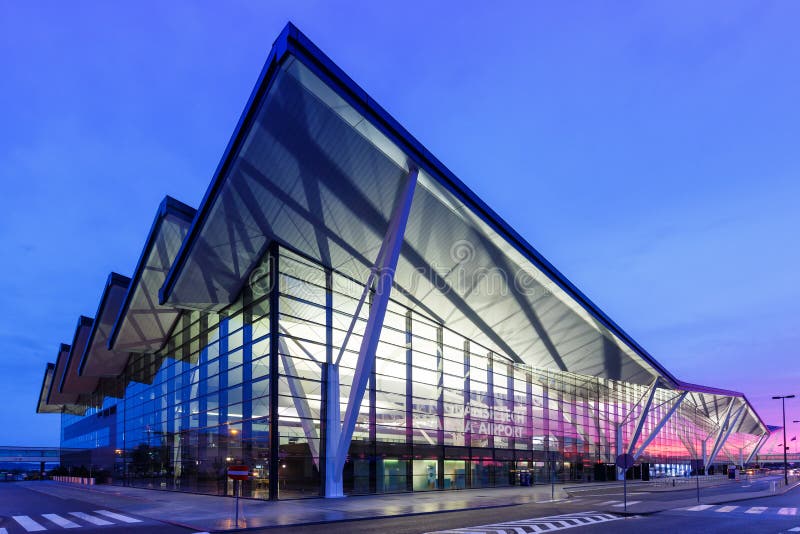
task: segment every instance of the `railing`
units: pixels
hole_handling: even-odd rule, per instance
[[[95,478],[78,477],[68,476],[54,476],[50,478],[57,482],[76,484],[85,485],[95,485]]]

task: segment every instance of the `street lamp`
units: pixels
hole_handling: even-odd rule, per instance
[[[784,441],[783,442],[784,471],[785,484],[788,486],[788,474],[787,449],[786,430],[785,407],[785,399],[795,398],[794,394],[790,395],[780,396],[773,396],[772,399],[775,400],[781,399],[782,403],[783,433]]]

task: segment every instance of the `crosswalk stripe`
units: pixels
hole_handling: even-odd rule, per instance
[[[623,517],[605,513],[585,512],[543,517],[517,521],[439,531],[430,534],[527,534],[569,529],[582,526],[621,519]]]
[[[779,509],[778,514],[781,515],[790,515],[792,516],[797,515],[797,508],[795,507],[783,507]]]
[[[790,532],[800,532],[800,526],[796,527],[795,527],[788,530]]]
[[[628,500],[627,505],[634,505],[639,503],[642,501],[629,501]],[[621,507],[625,506],[625,503],[618,503],[620,504],[615,504],[612,506],[617,507]]]
[[[21,515],[19,516],[13,516],[13,519],[24,528],[27,532],[43,531],[48,529],[29,517],[25,515]]]
[[[99,514],[127,523],[135,523],[142,522],[141,520],[124,515],[105,510],[96,510],[95,513]]]
[[[760,514],[767,510],[767,507],[752,507],[745,511],[745,513],[750,514]]]
[[[716,510],[715,511],[715,512],[728,513],[740,507],[738,506],[723,506]]]
[[[104,519],[96,517],[86,513],[82,512],[70,512],[70,516],[71,515],[80,519],[99,526],[104,526],[113,524],[113,523]]]
[[[42,518],[43,517],[63,528],[80,528],[81,525],[62,517],[57,514],[50,514],[42,514]]]
[[[703,511],[707,509],[711,508],[715,505],[696,505],[696,506],[688,508],[687,509],[687,510],[692,511]]]
[[[1,528],[0,526],[0,534],[8,534],[7,529],[5,528]]]
[[[615,500],[612,500],[608,501],[600,503],[601,506],[610,505],[621,502],[622,501]]]

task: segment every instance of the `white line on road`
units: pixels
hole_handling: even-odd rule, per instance
[[[607,501],[599,504],[602,506],[609,505],[610,505],[621,502],[622,501],[612,500],[611,501]]]
[[[120,514],[105,510],[96,510],[95,513],[99,514],[127,523],[135,523],[142,522],[141,520]]]
[[[696,505],[696,506],[688,508],[687,510],[692,511],[703,511],[707,509],[711,508],[715,505]]]
[[[25,515],[19,516],[13,516],[13,519],[24,528],[28,532],[42,531],[47,530],[46,528],[29,517]]]
[[[641,502],[642,501],[628,501],[627,504],[628,506],[637,504]],[[620,504],[615,504],[612,506],[617,507],[621,507],[625,506],[625,503],[618,503]]]
[[[797,508],[795,507],[783,507],[779,509],[778,514],[781,515],[790,515],[792,516],[797,515]]]
[[[63,528],[80,528],[81,525],[60,516],[56,514],[42,514],[43,517]]]
[[[70,512],[70,515],[91,523],[95,525],[101,526],[112,525],[113,523],[104,519],[99,518],[83,512]]]
[[[800,532],[800,527],[794,527],[794,528],[787,530],[790,532]]]
[[[728,513],[740,507],[738,506],[723,506],[716,510],[715,511],[715,512]]]
[[[745,513],[750,514],[760,514],[767,510],[767,507],[752,507],[745,511]]]
[[[3,528],[0,528],[0,534],[8,534],[7,529]]]

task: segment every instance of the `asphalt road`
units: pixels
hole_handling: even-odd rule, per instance
[[[194,531],[107,508],[100,508],[79,500],[61,498],[30,490],[13,483],[0,483],[0,534],[12,534],[34,532],[63,531],[65,528],[88,534],[97,533],[111,534],[117,533],[190,533]]]
[[[686,507],[648,515],[628,516],[617,514],[615,520],[572,527],[555,519],[544,519],[537,523],[543,531],[552,530],[542,523],[555,524],[557,530],[567,530],[571,532],[672,534],[685,533],[765,533],[800,532],[800,487],[784,495],[733,502],[723,505],[704,505],[696,511]],[[355,521],[298,527],[289,527],[257,531],[274,534],[317,534],[322,527],[327,534],[354,534],[380,532],[396,534],[414,534],[462,529],[467,529],[472,532],[500,532],[514,534],[507,523],[540,518],[572,518],[598,510],[601,500],[622,499],[621,493],[613,488],[599,488],[578,498],[559,502],[509,506],[507,507],[421,515],[386,519]],[[630,500],[659,499],[668,501],[686,499],[687,493],[694,495],[694,489],[676,492],[645,493],[634,489],[629,496]],[[703,488],[701,495],[726,493],[735,498],[737,493],[758,490],[760,486],[747,487]],[[486,525],[503,525],[496,528],[473,528]],[[759,482],[766,487],[770,482]]]
[[[753,493],[768,490],[772,481],[783,479],[782,477],[774,476],[747,482],[741,482],[734,485],[726,485],[711,487],[700,487],[701,499],[723,496],[735,499],[740,494]],[[628,499],[641,501],[654,500],[665,502],[692,499],[696,497],[697,490],[695,486],[690,485],[681,490],[661,491],[652,491],[645,487],[634,485],[630,485],[628,489]],[[623,499],[622,487],[594,487],[588,484],[585,489],[581,488],[568,491],[572,497],[584,499],[596,498]]]

